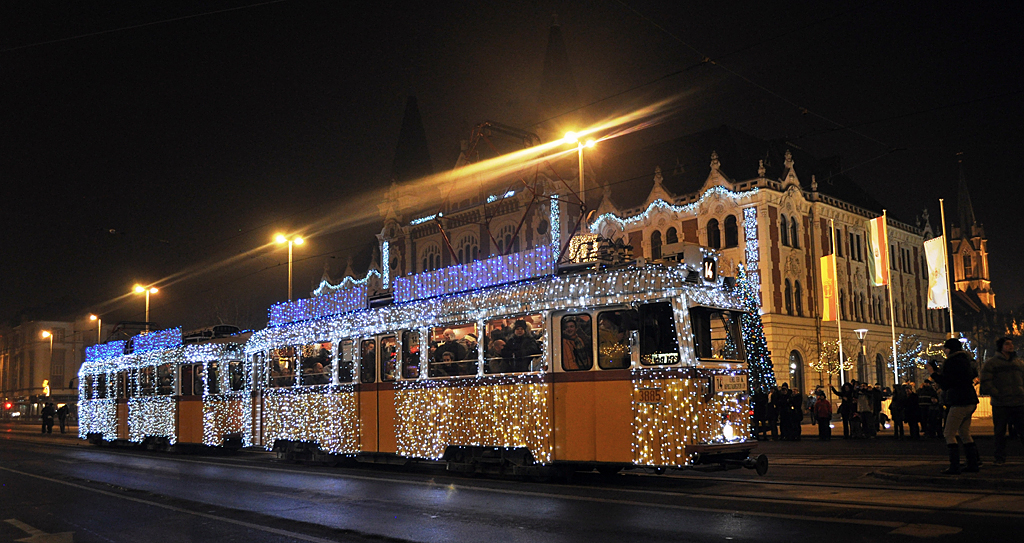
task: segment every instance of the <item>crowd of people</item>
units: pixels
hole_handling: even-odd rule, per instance
[[[913,382],[901,383],[892,388],[849,380],[839,388],[828,387],[838,405],[835,409],[824,388],[819,386],[806,398],[786,383],[772,388],[769,393],[753,393],[753,429],[757,440],[801,440],[801,424],[807,415],[819,427],[818,439],[830,441],[834,417],[842,421],[844,439],[872,439],[888,428],[894,439],[936,438],[945,440],[949,455],[949,466],[943,473],[977,472],[983,464],[970,432],[971,421],[979,403],[978,391],[990,397],[995,445],[994,460],[997,465],[1006,462],[1006,434],[1024,441],[1024,363],[1018,358],[1011,338],[1003,337],[996,341],[996,355],[980,364],[965,350],[960,339],[949,339],[943,344],[944,360],[929,360],[930,376],[919,386]],[[961,464],[961,448],[967,464]]]

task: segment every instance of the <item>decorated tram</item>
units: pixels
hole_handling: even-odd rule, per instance
[[[735,280],[718,275],[716,253],[696,247],[677,262],[632,262],[611,266],[577,266],[573,271],[543,268],[554,260],[551,247],[545,247],[396,279],[381,297],[360,286],[272,307],[269,327],[252,334],[181,344],[179,329],[136,336],[132,350],[111,343],[92,349],[81,373],[81,436],[95,440],[265,447],[283,458],[329,461],[347,458],[365,462],[404,463],[413,460],[445,461],[450,470],[530,475],[588,468],[610,473],[626,467],[675,468],[709,465],[768,469],[765,457],[753,460],[747,370],[739,320],[744,309]]]

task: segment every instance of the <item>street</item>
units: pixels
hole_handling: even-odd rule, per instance
[[[267,453],[246,451],[235,455],[156,453],[124,448],[91,446],[68,435],[37,436],[27,425],[1,426],[0,478],[3,482],[2,518],[16,521],[0,523],[0,540],[16,540],[28,536],[24,526],[40,531],[32,541],[61,541],[70,532],[74,541],[359,541],[370,540],[431,541],[748,541],[873,540],[902,534],[943,540],[968,536],[1001,537],[1024,520],[1024,492],[1001,488],[1008,481],[1019,480],[1024,467],[1016,458],[1001,467],[986,466],[979,478],[950,480],[930,476],[941,468],[942,443],[893,441],[769,442],[760,447],[773,461],[768,476],[758,478],[751,470],[656,475],[633,471],[610,478],[580,473],[568,484],[451,476],[438,467],[420,466],[412,468],[338,467],[282,464]]]

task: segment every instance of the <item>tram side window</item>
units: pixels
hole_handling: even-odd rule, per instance
[[[590,370],[593,366],[592,320],[589,314],[571,314],[560,317],[561,343],[561,359],[562,369],[566,371]]]
[[[373,383],[376,379],[376,374],[377,354],[375,346],[377,340],[371,339],[360,342],[360,383]]]
[[[92,399],[93,397],[94,381],[95,377],[91,375],[87,375],[83,383],[83,394],[85,399]]]
[[[402,377],[408,379],[414,379],[419,377],[420,351],[420,334],[416,331],[404,331],[402,334]]]
[[[643,365],[666,365],[679,363],[679,350],[672,308],[668,301],[641,305],[639,309],[640,329],[640,360]]]
[[[96,384],[97,390],[96,399],[103,399],[107,398],[107,373],[101,373],[96,376]]]
[[[154,372],[154,368],[151,366],[147,366],[140,369],[138,374],[139,392],[139,396],[151,396],[155,394]]]
[[[544,327],[543,316],[539,314],[493,319],[485,322],[485,374],[537,371],[541,370]]]
[[[210,394],[220,394],[220,373],[219,362],[215,361],[208,362],[207,371],[207,392]]]
[[[331,354],[333,347],[332,342],[320,342],[303,346],[301,350],[302,354],[301,361],[301,385],[305,386],[330,384],[332,371]]]
[[[122,371],[117,373],[116,378],[116,399],[124,399],[129,397],[128,386],[129,386],[128,379],[128,371]]]
[[[253,374],[253,387],[262,386],[259,384],[264,382],[262,378],[256,375],[268,370],[266,363],[267,353],[263,351],[259,351],[252,354],[250,361],[250,367]],[[243,382],[243,388],[246,383]]]
[[[282,387],[289,387],[294,386],[295,382],[296,358],[296,348],[289,346],[270,350],[268,361],[270,370],[269,375],[269,385],[271,388]]]
[[[229,385],[231,390],[237,392],[245,389],[246,382],[245,373],[245,367],[242,360],[232,360],[228,362],[229,378]]]
[[[696,354],[698,359],[745,360],[739,326],[739,314],[730,311],[699,307],[693,307],[691,311],[691,323]]]
[[[338,355],[338,382],[342,384],[348,384],[352,382],[353,378],[354,353],[355,349],[354,340],[343,340],[340,344],[340,349]]]
[[[454,325],[447,327],[436,327],[431,330],[430,347],[430,377],[477,375],[478,348],[476,323],[467,323],[460,325]]]
[[[388,382],[394,381],[398,373],[397,368],[398,357],[397,338],[394,336],[388,336],[380,338],[380,370],[382,381]]]
[[[181,396],[187,396],[202,395],[203,386],[202,377],[202,364],[186,364],[180,366],[180,392]]]
[[[624,310],[617,311],[605,311],[598,314],[598,361],[600,369],[621,369],[628,368],[631,363],[631,357],[627,325],[625,321],[629,319],[628,312]]]
[[[174,382],[173,378],[174,372],[174,366],[171,364],[163,364],[156,368],[156,373],[157,379],[156,383],[157,389],[156,393],[159,395],[172,395],[174,392]]]

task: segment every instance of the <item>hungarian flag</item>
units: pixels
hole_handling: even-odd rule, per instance
[[[924,241],[924,247],[928,271],[928,291],[927,308],[932,309],[948,308],[949,297],[947,277],[947,261],[945,235]]]
[[[831,321],[838,320],[839,314],[836,272],[835,261],[835,254],[820,257],[820,264],[822,283],[823,300],[822,321]]]
[[[868,221],[868,244],[869,256],[868,260],[870,280],[873,286],[883,286],[889,284],[890,271],[886,223],[886,216],[882,216]]]

